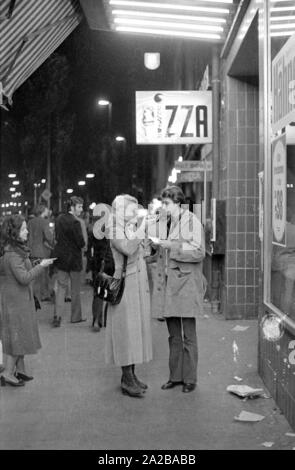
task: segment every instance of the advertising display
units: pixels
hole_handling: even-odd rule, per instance
[[[286,246],[286,206],[287,202],[286,200],[287,196],[286,189],[287,184],[286,177],[287,172],[286,169],[286,135],[283,134],[273,141],[272,148],[272,230],[273,234],[272,243],[282,246]]]
[[[136,94],[136,143],[143,145],[159,145],[166,144],[170,145],[203,144],[212,142],[212,91],[138,91]]]
[[[295,121],[295,35],[293,35],[281,49],[272,62],[272,107],[273,105],[272,114],[272,128],[274,133],[286,126],[292,121]]]

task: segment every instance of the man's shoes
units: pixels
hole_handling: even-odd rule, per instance
[[[185,383],[182,390],[184,393],[188,393],[194,390],[195,390],[196,386],[196,384],[194,383]]]
[[[169,381],[161,386],[162,391],[163,390],[166,390],[174,388],[175,386],[183,384],[183,382],[173,382],[169,380]]]
[[[44,297],[46,298],[42,298],[41,301],[44,302],[51,302],[52,301],[51,297]]]
[[[64,302],[71,302],[71,297],[65,297]]]
[[[71,321],[71,323],[79,323],[87,321],[87,319],[86,318],[82,318],[79,320],[75,321]]]

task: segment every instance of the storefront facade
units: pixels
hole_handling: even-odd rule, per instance
[[[267,387],[292,426],[295,426],[295,227],[295,131],[295,74],[295,2],[275,2],[252,0],[245,11],[233,39],[225,44],[221,54],[221,97],[220,199],[226,201],[226,253],[224,263],[222,295],[222,309],[226,318],[258,318],[259,336],[259,349],[258,353],[259,371]]]

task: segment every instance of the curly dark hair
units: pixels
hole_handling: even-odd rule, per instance
[[[176,185],[172,185],[174,186],[168,186],[162,190],[161,195],[162,199],[167,198],[171,199],[174,203],[179,203],[180,205],[185,203],[185,197],[180,187]]]
[[[1,228],[1,241],[2,239],[4,244],[10,243],[11,244],[15,244],[19,243],[19,236],[21,227],[25,219],[22,215],[18,214],[13,214],[15,215],[8,216],[5,218]]]

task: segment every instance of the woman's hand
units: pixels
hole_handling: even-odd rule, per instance
[[[57,258],[51,258],[47,259],[42,259],[42,261],[40,263],[41,266],[46,267],[52,264]]]

